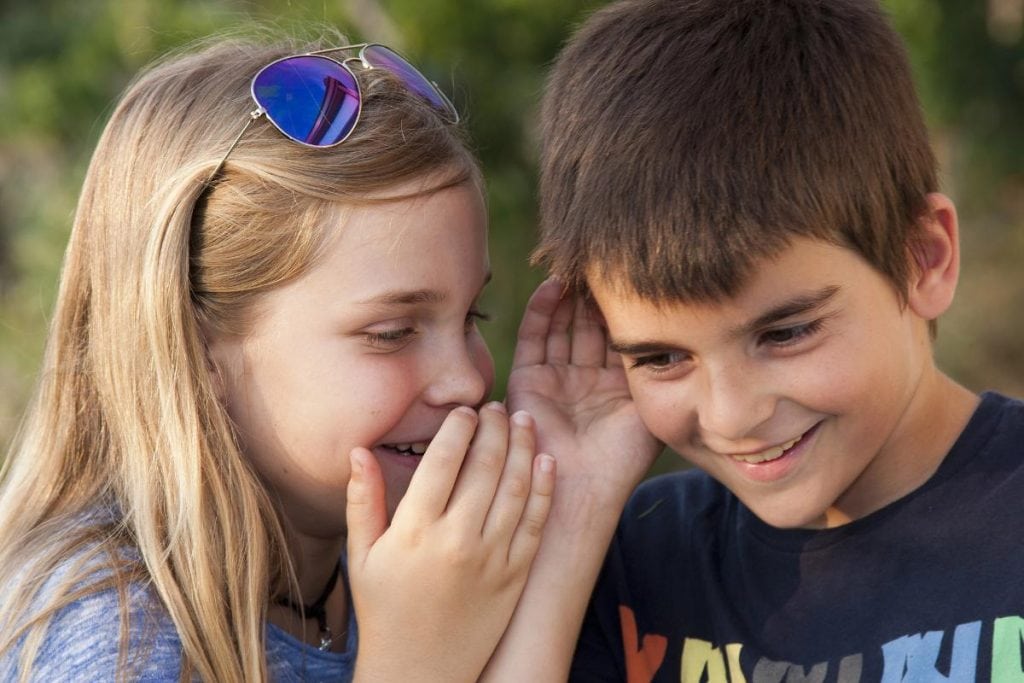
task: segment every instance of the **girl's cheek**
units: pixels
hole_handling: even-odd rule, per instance
[[[486,387],[486,394],[485,398],[489,397],[495,381],[495,368],[493,358],[487,345],[482,336],[477,332],[476,343],[479,347],[474,350],[475,358],[475,363],[481,375],[484,379]]]

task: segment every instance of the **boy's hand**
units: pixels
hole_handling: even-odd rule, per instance
[[[511,410],[526,410],[536,418],[539,449],[554,455],[558,463],[558,483],[554,513],[560,525],[585,523],[594,510],[621,509],[629,494],[647,472],[660,450],[660,445],[643,426],[629,393],[621,357],[607,349],[607,337],[598,313],[582,301],[563,297],[560,282],[550,279],[541,284],[530,299],[521,324],[509,382],[507,402]]]
[[[630,397],[621,358],[608,351],[605,331],[595,312],[582,303],[563,298],[560,283],[548,279],[531,297],[522,321],[508,387],[508,404],[512,410],[528,410],[536,419],[539,448],[557,459],[557,481],[549,521],[526,587],[511,622],[481,681],[565,681],[568,676],[570,662],[586,606],[623,505],[661,450],[659,444],[645,429]]]
[[[504,632],[523,589],[548,515],[554,481],[554,461],[549,455],[536,456],[533,421],[525,412],[508,417],[503,406],[492,402],[477,413],[468,407],[453,410],[428,448],[392,520],[387,524],[383,481],[378,464],[368,449],[354,449],[347,503],[349,580],[360,631],[355,681],[476,681]]]

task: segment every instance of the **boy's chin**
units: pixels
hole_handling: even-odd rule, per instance
[[[762,521],[769,526],[780,529],[823,529],[841,525],[849,521],[830,508],[823,510],[817,507],[811,508],[799,505],[788,506],[754,500],[752,504],[744,501],[754,514]]]

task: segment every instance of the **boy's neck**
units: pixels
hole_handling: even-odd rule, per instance
[[[865,516],[907,495],[928,481],[937,470],[968,423],[980,400],[977,395],[955,382],[930,364],[925,371],[910,402],[876,460],[879,465],[886,463],[885,467],[869,467],[862,475],[861,485],[853,490],[861,492],[870,492],[870,501],[865,495],[859,498],[844,497],[826,511],[825,527],[829,528],[842,525]]]

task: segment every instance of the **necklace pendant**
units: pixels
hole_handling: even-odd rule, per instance
[[[333,634],[330,628],[325,626],[320,633],[320,644],[318,649],[321,651],[328,651],[333,643]]]

